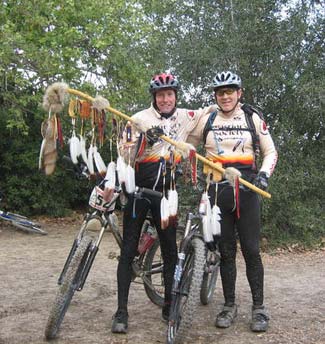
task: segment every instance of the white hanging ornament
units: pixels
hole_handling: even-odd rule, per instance
[[[70,155],[71,159],[74,164],[78,164],[78,156],[82,155],[81,154],[80,147],[80,143],[78,138],[76,135],[74,129],[72,135],[72,136],[69,141],[69,145]]]
[[[94,170],[93,151],[94,148],[92,144],[90,144],[90,146],[88,150],[88,164],[89,172],[91,176],[95,174]]]
[[[111,161],[108,165],[105,178],[104,194],[103,197],[106,202],[109,202],[113,197],[115,191],[116,177],[116,165],[114,161]]]
[[[160,207],[161,215],[161,229],[166,229],[169,225],[169,217],[170,215],[169,204],[168,200],[164,195],[161,201]]]
[[[178,207],[178,194],[176,190],[177,189],[170,189],[168,192],[169,211],[169,220],[170,224],[176,224],[177,219]]]
[[[220,222],[221,218],[220,216],[221,212],[219,207],[215,204],[212,209],[211,223],[213,236],[215,239],[215,237],[219,237],[221,234],[221,227]]]
[[[200,207],[199,211],[202,217],[202,226],[204,239],[209,250],[214,251],[216,247],[215,247],[213,235],[213,228],[211,219],[212,217],[212,213],[211,206],[209,198],[207,191],[205,191],[202,195],[200,205]]]
[[[131,165],[128,165],[126,169],[125,187],[127,192],[128,193],[130,194],[135,192],[136,187],[135,182],[135,172]]]
[[[87,166],[88,168],[88,160],[86,146],[86,142],[85,138],[81,135],[79,136],[80,138],[80,152],[82,159]]]
[[[97,146],[95,145],[93,148],[93,155],[96,167],[100,175],[103,176],[106,174],[106,166],[98,150]]]
[[[213,251],[214,250],[215,250],[214,242],[211,230],[210,229],[210,220],[207,215],[202,215],[202,227],[204,240],[208,248]]]
[[[199,213],[202,215],[206,215],[207,213],[207,205],[209,202],[208,196],[207,192],[204,192],[201,197],[199,208]]]
[[[116,169],[119,183],[121,186],[121,184],[126,182],[126,175],[127,165],[124,160],[122,156],[118,156],[116,165]]]

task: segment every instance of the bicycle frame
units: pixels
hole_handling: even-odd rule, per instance
[[[116,222],[114,219],[115,214],[113,209],[107,212],[92,208],[87,214],[86,214],[80,229],[74,241],[67,258],[62,271],[58,279],[58,284],[61,285],[66,272],[74,254],[82,239],[87,229],[87,226],[92,218],[98,220],[101,226],[95,242],[88,248],[88,253],[85,264],[76,281],[76,290],[81,291],[87,278],[91,267],[94,261],[104,234],[106,230],[109,230],[113,235],[120,248],[122,248],[122,242],[123,240]],[[134,274],[133,281],[136,277],[140,277],[150,289],[154,290],[155,288],[151,285],[149,280],[148,280],[146,272],[141,269],[138,263],[138,258],[136,257],[132,264],[132,268]],[[109,210],[119,197],[120,191],[113,195],[113,199],[104,206]],[[151,270],[151,274],[160,273],[163,268],[162,264],[158,264],[158,266]],[[146,251],[139,256],[143,258],[146,252],[151,248],[154,243],[154,240]],[[146,188],[144,192],[146,192],[157,195],[157,192],[147,191]]]
[[[172,289],[172,294],[175,295],[179,290],[179,285],[181,278],[185,261],[186,256],[185,252],[194,235],[202,238],[198,225],[195,225],[195,227],[192,227],[192,220],[196,219],[200,219],[200,215],[195,215],[192,213],[187,214],[185,230],[183,239],[181,241],[178,254],[178,258],[177,263],[175,267],[174,279]]]
[[[86,214],[84,220],[78,233],[74,240],[73,244],[58,280],[58,284],[61,285],[66,272],[68,267],[75,252],[80,242],[83,237],[88,225],[90,220],[95,218],[101,223],[101,227],[95,242],[89,249],[88,257],[86,259],[86,263],[78,280],[77,286],[76,290],[81,291],[87,278],[89,272],[97,253],[105,231],[110,228],[116,241],[121,248],[122,244],[122,238],[118,228],[115,223],[112,219],[114,212],[112,211],[106,213],[97,209]],[[108,207],[115,203],[118,197],[119,197],[119,193],[116,193],[113,198],[109,203]]]
[[[7,212],[0,210],[0,219],[1,219],[8,222],[15,227],[24,231],[45,235],[48,233],[42,229],[40,225],[30,220],[26,217],[15,213]]]

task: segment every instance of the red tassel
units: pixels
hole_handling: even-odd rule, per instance
[[[60,119],[58,115],[56,115],[57,124],[57,128],[58,140],[61,148],[63,148],[64,144],[63,136],[62,132],[62,128]]]
[[[197,182],[197,166],[196,151],[192,149],[191,149],[189,154],[189,158],[191,166],[191,177],[193,185],[196,186]]]
[[[136,154],[135,158],[137,158],[141,157],[146,147],[146,142],[147,144],[146,140],[145,135],[140,135],[140,136],[139,140]]]

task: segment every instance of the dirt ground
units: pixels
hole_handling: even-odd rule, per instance
[[[325,250],[300,253],[280,253],[273,255],[263,254],[265,269],[265,300],[271,316],[269,332],[262,334],[253,334],[249,329],[251,299],[242,258],[240,253],[238,259],[237,301],[239,305],[239,314],[234,326],[223,331],[214,327],[215,315],[222,305],[222,293],[219,279],[213,302],[207,306],[200,306],[191,330],[189,343],[250,344],[284,344],[288,343],[301,344],[325,344]],[[0,344],[34,344],[47,343],[44,339],[44,330],[51,304],[57,288],[56,282],[74,237],[82,218],[78,213],[71,217],[62,219],[40,219],[41,224],[48,232],[47,236],[22,233],[0,222],[0,291]],[[129,307],[129,333],[125,335],[114,335],[110,332],[111,318],[116,309],[116,273],[118,248],[111,234],[107,232],[83,291],[76,294],[64,320],[58,338],[51,342],[56,344],[165,343],[166,324],[162,322],[160,309],[149,301],[141,284],[132,283]]]

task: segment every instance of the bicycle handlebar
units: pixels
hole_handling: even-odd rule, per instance
[[[159,198],[162,198],[163,195],[162,192],[161,192],[147,188],[143,187],[136,187],[135,195],[139,194],[141,198],[142,193],[143,194],[145,194]]]
[[[77,164],[74,164],[69,156],[63,155],[62,159],[66,162],[73,167],[73,170],[77,178],[80,179],[86,178],[88,179],[90,175],[89,172],[88,168],[86,164],[82,162],[78,162]]]

